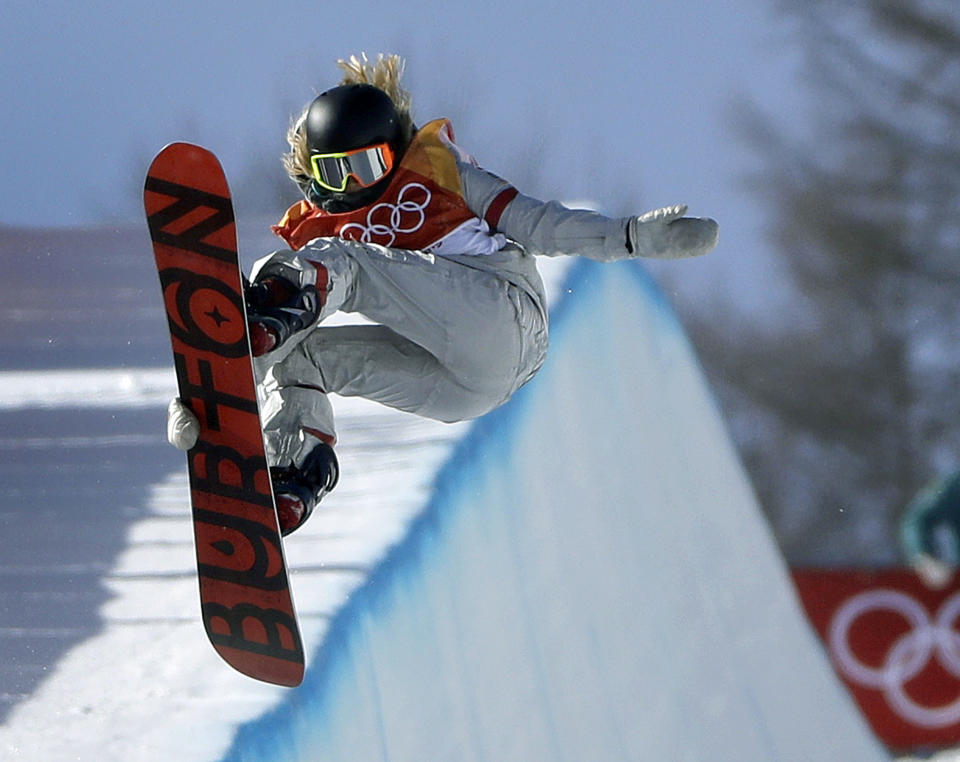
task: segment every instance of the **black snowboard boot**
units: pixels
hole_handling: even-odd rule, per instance
[[[274,467],[270,469],[280,526],[283,536],[298,529],[308,519],[316,505],[336,486],[339,476],[339,466],[334,450],[328,443],[320,441],[309,453],[300,467],[292,466]]]
[[[270,277],[252,284],[246,284],[244,289],[252,354],[258,357],[279,347],[294,333],[310,326],[318,319],[320,307],[317,289],[313,286],[299,287],[281,277]]]

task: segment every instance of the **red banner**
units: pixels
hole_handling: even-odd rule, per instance
[[[909,569],[887,569],[880,571],[793,569],[793,577],[810,620],[823,641],[838,674],[846,684],[878,736],[887,746],[899,751],[948,747],[960,744],[960,580],[955,579],[944,589],[930,589]]]

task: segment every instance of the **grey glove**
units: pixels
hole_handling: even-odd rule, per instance
[[[195,415],[180,398],[173,398],[168,407],[167,436],[169,442],[175,447],[181,450],[189,450],[196,444],[200,429],[199,421]]]
[[[627,228],[627,249],[636,257],[671,259],[699,256],[707,253],[715,247],[718,239],[718,225],[715,220],[708,218],[683,217],[687,210],[687,205],[675,205],[651,211],[629,220]]]

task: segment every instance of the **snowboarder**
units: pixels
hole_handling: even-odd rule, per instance
[[[409,94],[401,87],[402,58],[382,55],[373,63],[365,56],[337,62],[345,74],[342,84],[317,96],[291,125],[284,166],[305,197],[289,209],[274,230],[290,246],[256,262],[246,296],[267,451],[281,525],[285,534],[299,527],[338,480],[333,414],[327,393],[362,397],[439,421],[455,422],[480,416],[506,402],[542,366],[547,348],[547,306],[534,255],[576,255],[606,262],[636,257],[681,258],[705,254],[715,246],[719,227],[712,219],[684,217],[686,206],[672,206],[628,218],[614,218],[524,196],[504,180],[484,170],[455,143],[450,123],[442,118],[416,128],[411,118]],[[175,399],[169,409],[168,439],[182,450],[191,448],[198,425],[190,409]],[[365,315],[374,325],[324,326],[323,321],[337,310]]]

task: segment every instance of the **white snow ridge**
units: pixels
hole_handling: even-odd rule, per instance
[[[152,487],[149,516],[134,524],[125,553],[106,579],[115,597],[103,607],[104,633],[73,648],[31,698],[16,705],[0,732],[0,756],[13,759],[453,761],[496,762],[678,760],[721,762],[869,762],[888,758],[841,687],[797,603],[790,581],[684,335],[640,264],[599,265],[583,261],[572,267],[554,316],[550,357],[538,376],[507,405],[470,426],[444,426],[355,401],[337,399],[343,480],[306,527],[286,542],[296,604],[304,624],[309,671],[298,689],[267,687],[231,671],[208,646],[199,617],[185,480],[178,472]],[[148,373],[131,382],[146,390]]]
[[[541,373],[506,406],[484,418],[472,429],[443,468],[426,511],[335,620],[302,689],[286,694],[276,709],[239,729],[226,760],[516,760],[670,760],[762,762],[781,760],[865,762],[888,758],[835,676],[809,626],[689,347],[672,314],[638,263],[606,266],[583,261],[573,268],[553,323],[551,356]]]

